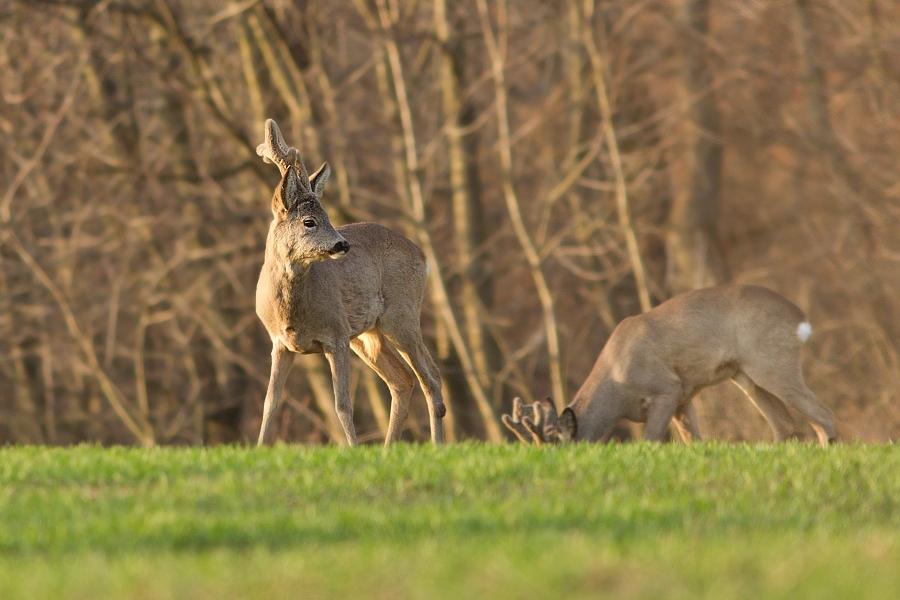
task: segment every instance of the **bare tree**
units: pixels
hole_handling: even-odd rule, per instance
[[[268,214],[265,202],[277,180],[255,154],[260,118],[275,117],[311,160],[328,161],[335,169],[326,207],[338,224],[373,220],[405,233],[424,249],[431,268],[422,317],[423,342],[444,362],[448,438],[504,439],[497,417],[517,394],[550,393],[558,400],[581,385],[616,323],[681,290],[726,279],[767,286],[798,302],[816,328],[803,362],[805,374],[850,438],[881,440],[900,436],[900,347],[896,200],[900,192],[895,158],[900,152],[900,75],[894,39],[900,34],[900,5],[882,0],[767,3],[732,0],[629,0],[606,2],[356,0],[353,4],[272,0],[224,5],[214,0],[105,3],[7,0],[0,10],[0,211],[0,440],[48,443],[204,444],[253,441],[259,430],[268,378],[270,341],[253,312]],[[273,437],[309,444],[345,439],[321,357],[302,359],[271,427]],[[360,442],[382,439],[389,429],[387,388],[354,356],[347,389]],[[701,416],[710,438],[757,439],[766,436],[766,422],[739,403],[711,412],[703,401]],[[415,441],[427,438],[426,403],[413,402],[408,424]]]

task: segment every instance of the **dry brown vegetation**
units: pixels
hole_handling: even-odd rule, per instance
[[[444,375],[448,439],[503,439],[497,418],[515,395],[562,398],[577,389],[616,321],[688,288],[726,281],[767,285],[807,310],[815,330],[804,360],[808,384],[835,412],[843,439],[886,440],[900,436],[900,33],[900,4],[886,0],[620,0],[599,2],[520,0],[235,0],[0,0],[0,439],[7,442],[193,444],[255,439],[268,375],[270,344],[253,308],[276,170],[255,155],[265,117],[273,117],[313,169],[327,159],[335,170],[324,202],[336,222],[375,220],[407,234],[425,249],[433,268],[423,327]],[[316,443],[343,438],[332,407],[331,381],[320,355],[296,362],[275,434],[282,440]],[[706,391],[697,412],[709,438],[769,439],[764,421],[729,387]],[[387,393],[373,373],[357,362],[351,379],[360,440],[379,440],[387,425]],[[406,439],[427,438],[424,400],[417,398]]]

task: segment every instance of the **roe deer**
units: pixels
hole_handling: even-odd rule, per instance
[[[273,341],[272,363],[258,444],[264,445],[295,353],[324,353],[330,365],[334,389],[336,411],[350,446],[357,445],[349,389],[349,347],[387,383],[392,396],[386,446],[401,436],[416,375],[427,398],[433,443],[443,443],[442,417],[445,413],[439,372],[423,342],[420,327],[420,312],[429,270],[423,253],[414,243],[397,233],[375,223],[355,223],[334,229],[320,201],[330,170],[327,162],[310,177],[296,149],[287,147],[276,123],[270,119],[265,124],[265,142],[256,149],[259,155],[278,166],[283,176],[272,198],[273,219],[268,232],[264,261],[256,292],[256,311]]]
[[[777,441],[798,435],[788,405],[799,411],[812,425],[822,446],[837,439],[832,411],[806,387],[801,372],[800,349],[812,331],[802,311],[788,300],[763,286],[728,285],[685,292],[640,315],[626,318],[615,328],[587,378],[569,406],[559,416],[550,398],[524,408],[516,397],[512,415],[503,415],[503,421],[523,442],[548,443],[575,440],[597,441],[607,436],[621,418],[646,423],[644,439],[662,441],[672,417],[684,439],[701,439],[691,399],[703,388],[730,378],[746,395],[768,421]]]

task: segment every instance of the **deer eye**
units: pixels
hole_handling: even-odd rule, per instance
[[[306,219],[303,221],[303,225],[307,228],[313,228],[316,226],[316,222],[312,219]]]

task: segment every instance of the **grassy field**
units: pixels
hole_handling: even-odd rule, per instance
[[[900,449],[890,445],[841,445],[824,450],[810,445],[641,444],[546,447],[464,444],[440,448],[402,444],[385,451],[375,446],[350,450],[281,446],[259,450],[236,447],[160,449],[7,447],[0,450],[0,598],[186,598],[693,598],[895,598],[900,587]]]

